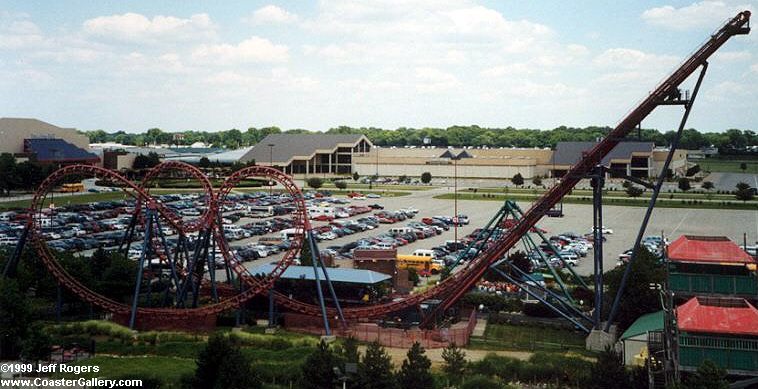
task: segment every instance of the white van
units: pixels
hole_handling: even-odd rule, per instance
[[[390,228],[389,232],[393,234],[402,234],[411,232],[412,234],[414,231],[414,229],[409,227],[392,227],[394,228]]]
[[[323,215],[333,217],[335,217],[335,212],[334,208],[330,207],[308,207],[307,210],[309,218],[314,218]]]
[[[436,259],[436,255],[434,251],[433,250],[425,249],[417,249],[411,254],[414,256],[428,257],[434,259]]]
[[[295,237],[299,235],[303,235],[304,231],[301,229],[289,228],[291,229],[285,229],[280,231],[280,235],[282,239],[287,240],[291,240]]]

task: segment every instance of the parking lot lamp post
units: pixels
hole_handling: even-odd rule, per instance
[[[454,236],[454,240],[457,246],[458,236],[457,232],[459,223],[458,217],[457,200],[457,161],[461,159],[468,158],[472,158],[473,156],[464,150],[457,155],[453,153],[449,148],[448,150],[439,157],[449,159],[453,161],[454,169],[454,213],[453,218]]]
[[[274,144],[268,144],[269,149],[270,153],[270,162],[269,167],[273,168],[273,150]],[[269,181],[270,197],[273,193],[273,183],[270,179]]]

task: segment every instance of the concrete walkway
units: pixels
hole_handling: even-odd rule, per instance
[[[485,333],[487,322],[488,321],[484,318],[478,318],[475,326],[472,332],[471,336],[476,337],[483,337]]]

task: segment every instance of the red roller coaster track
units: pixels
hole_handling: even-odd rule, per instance
[[[717,31],[634,109],[600,142],[566,173],[562,181],[533,203],[517,224],[476,257],[432,289],[389,303],[342,310],[346,319],[373,318],[418,305],[426,299],[443,300],[442,309],[448,308],[463,296],[484,274],[492,263],[497,261],[588,173],[633,129],[672,93],[732,36],[747,33],[750,11],[743,11],[729,21]],[[271,289],[274,282],[292,262],[303,242],[301,235],[272,273],[263,278],[252,277],[233,255],[216,220],[219,214],[219,206],[225,202],[229,193],[243,179],[254,176],[277,180],[292,196],[297,209],[294,215],[296,228],[304,232],[309,226],[302,194],[290,177],[275,169],[252,166],[231,174],[216,193],[203,173],[190,165],[177,162],[168,162],[159,165],[147,174],[144,183],[170,170],[184,171],[199,180],[205,193],[206,211],[196,219],[185,222],[162,204],[152,201],[147,189],[135,185],[116,173],[96,167],[79,165],[62,168],[47,178],[35,195],[32,204],[32,211],[41,212],[45,196],[63,176],[78,174],[98,175],[122,183],[126,191],[141,202],[154,204],[158,212],[175,230],[188,232],[211,227],[226,262],[247,286],[245,291],[214,304],[192,309],[139,308],[138,314],[179,315],[185,318],[205,316],[234,308],[255,295]],[[83,299],[111,312],[124,313],[130,311],[129,307],[91,291],[66,272],[57,262],[39,233],[39,225],[35,221],[32,225],[32,237],[38,252],[51,273],[65,286]],[[319,306],[291,299],[275,292],[276,302],[294,311],[315,316],[322,314]],[[337,311],[330,308],[329,315],[333,317]]]

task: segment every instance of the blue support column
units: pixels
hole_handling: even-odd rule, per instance
[[[631,257],[624,271],[619,289],[614,299],[604,331],[608,332],[617,313],[620,300],[626,286],[632,265],[637,258],[641,242],[646,229],[662,185],[674,154],[678,146],[680,139],[703,79],[708,67],[708,62],[703,62],[701,70],[694,89],[690,99],[684,103],[685,111],[683,115],[676,135],[672,141],[669,152],[654,187],[649,204],[636,238]]]
[[[150,221],[153,215],[153,210],[148,208],[146,218],[147,220],[145,230],[145,235],[143,241],[142,251],[139,259],[134,293],[133,297],[129,323],[130,330],[135,328],[137,309],[139,296],[143,274],[145,261],[147,254],[150,249],[149,240],[151,233],[152,224]]]
[[[313,237],[312,230],[308,229],[306,238],[309,245],[310,251],[311,249],[312,263],[316,285],[317,293],[320,306],[324,323],[325,334],[330,337],[331,333],[327,312],[324,300],[319,273],[319,268],[317,264],[317,258],[319,255],[313,241]]]

